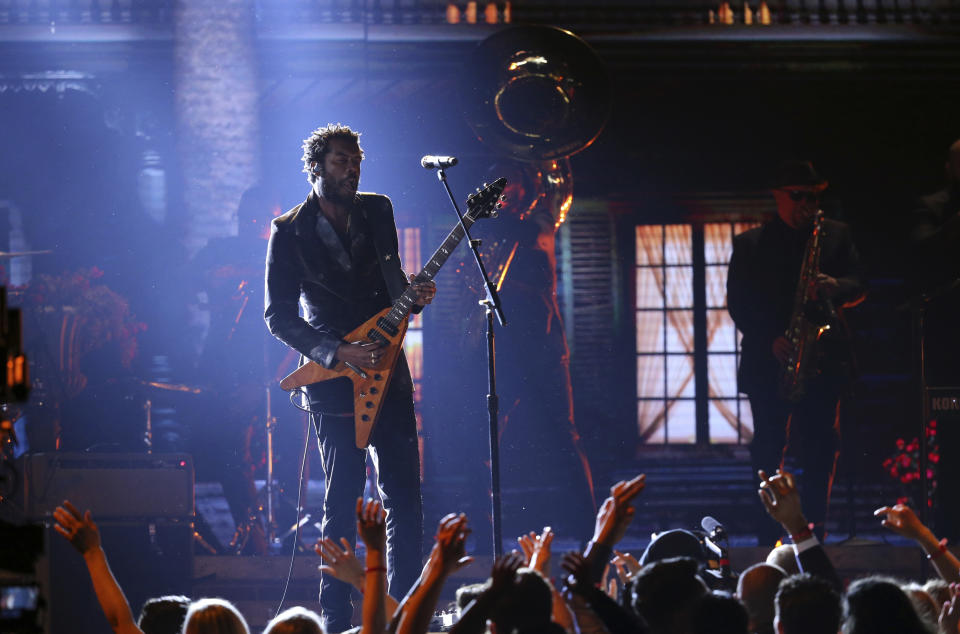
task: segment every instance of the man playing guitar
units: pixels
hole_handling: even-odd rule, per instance
[[[303,164],[312,188],[304,202],[273,221],[266,262],[265,320],[271,333],[309,360],[326,369],[343,366],[364,377],[383,371],[390,354],[383,342],[350,343],[342,338],[399,298],[412,282],[415,300],[411,312],[416,313],[432,301],[436,291],[435,283],[409,280],[401,269],[391,200],[383,195],[357,192],[363,152],[358,143],[359,134],[345,126],[331,124],[314,131],[303,143]],[[378,474],[378,487],[387,515],[388,547],[387,561],[390,590],[406,592],[420,573],[423,523],[419,473],[420,469],[411,375],[401,348],[367,446]],[[326,484],[322,533],[338,543],[341,538],[355,540],[355,503],[364,491],[367,450],[357,447],[354,425],[354,393],[350,379],[342,377],[306,386],[305,390],[319,439]],[[320,602],[327,632],[334,633],[351,628],[350,587],[326,574],[321,577]]]

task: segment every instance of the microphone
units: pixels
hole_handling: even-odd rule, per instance
[[[457,165],[458,161],[457,157],[447,156],[443,156],[427,155],[422,157],[421,162],[421,166],[427,169],[431,169],[438,168],[443,169]]]
[[[705,516],[701,522],[702,529],[707,532],[711,540],[726,539],[726,533],[723,525],[711,516]]]

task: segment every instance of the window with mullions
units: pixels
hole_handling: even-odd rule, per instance
[[[692,443],[696,441],[694,376],[693,269],[691,225],[658,225],[636,227],[636,303],[638,424],[641,440],[648,443]]]
[[[739,363],[739,346],[741,337],[728,313],[726,299],[727,270],[732,252],[732,237],[758,224],[756,223],[704,223],[704,240],[705,294],[708,390],[708,412],[709,442],[714,443],[748,444],[752,438],[752,419],[748,399],[738,394],[736,374]]]
[[[724,222],[720,223],[636,226],[636,302],[638,431],[642,442],[656,444],[724,443],[745,444],[752,438],[752,426],[748,402],[737,393],[736,369],[738,364],[739,335],[726,309],[726,276],[734,236],[756,224]],[[696,349],[696,341],[706,342],[706,350]],[[696,385],[707,385],[706,393],[697,393]],[[696,275],[695,267],[703,267],[702,275]],[[697,372],[705,373],[705,380],[698,380]],[[695,332],[698,323],[706,332]]]

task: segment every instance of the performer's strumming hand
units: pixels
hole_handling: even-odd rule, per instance
[[[357,342],[353,343],[343,343],[339,345],[335,354],[337,360],[343,362],[352,364],[360,367],[373,368],[377,367],[386,351],[382,342]]]
[[[436,294],[436,285],[434,281],[420,282],[415,281],[416,275],[410,273],[409,279],[414,291],[417,293],[416,305],[423,307],[432,302]]]

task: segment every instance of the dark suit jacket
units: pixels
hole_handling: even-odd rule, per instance
[[[952,186],[920,198],[915,204],[911,214],[911,243],[913,259],[913,273],[919,286],[928,290],[952,281],[960,276],[960,186]]]
[[[926,377],[929,385],[953,386],[960,384],[960,365],[956,362],[960,352],[960,332],[957,328],[957,316],[960,312],[960,289],[950,285],[960,277],[960,185],[954,185],[919,199],[910,213],[911,229],[910,235],[911,259],[910,268],[911,284],[910,295],[925,292],[932,300],[926,304],[925,337],[929,343],[925,352]]]
[[[772,221],[735,236],[727,283],[727,303],[731,317],[742,334],[741,361],[738,377],[740,391],[749,394],[775,389],[781,368],[772,353],[773,340],[784,334],[789,324],[800,274],[800,268],[810,231],[793,230],[776,216]],[[847,224],[825,218],[821,235],[820,270],[839,280],[841,289],[834,301],[838,305],[862,295],[863,287],[859,270],[859,258]]]
[[[265,320],[272,334],[305,357],[329,368],[336,364],[334,355],[344,336],[382,308],[389,307],[402,293],[409,283],[401,267],[392,204],[385,195],[361,193],[354,213],[358,219],[350,228],[351,245],[366,239],[372,240],[377,262],[352,262],[350,253],[320,211],[315,193],[311,192],[304,202],[273,221],[267,253],[265,289]],[[356,281],[360,267],[379,266],[383,284],[357,286]],[[392,384],[409,384],[409,373],[402,355]]]

